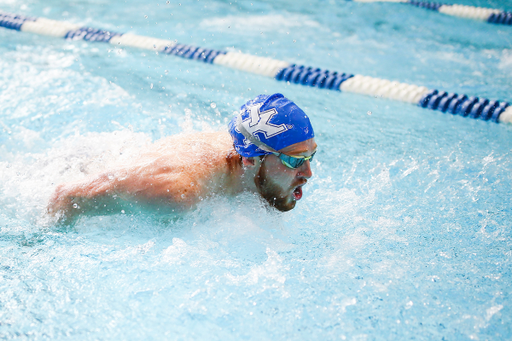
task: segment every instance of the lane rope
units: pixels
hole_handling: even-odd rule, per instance
[[[351,0],[354,2],[362,2],[366,3],[375,2],[389,2],[409,4],[414,6],[439,12],[448,15],[471,19],[485,21],[495,24],[512,25],[512,12],[508,12],[497,9],[470,6],[454,4],[445,4],[433,2],[408,0]]]
[[[0,26],[8,29],[74,40],[81,40],[108,43],[119,46],[140,48],[212,64],[216,64],[260,75],[274,78],[278,81],[282,81],[330,90],[343,91],[385,98],[415,104],[425,108],[470,118],[500,122],[512,123],[512,106],[507,102],[448,92],[419,86],[360,75],[336,72],[308,66],[292,64],[288,62],[236,52],[228,52],[220,50],[203,48],[182,44],[169,40],[147,37],[128,33],[124,34],[115,32],[85,27],[65,22],[6,13],[0,11]]]

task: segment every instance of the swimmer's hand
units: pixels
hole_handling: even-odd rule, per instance
[[[77,198],[73,196],[73,186],[64,184],[58,186],[50,199],[49,203],[47,207],[47,213],[51,216],[56,218],[58,223],[68,223],[72,222],[77,215],[81,213],[81,208],[79,205]]]

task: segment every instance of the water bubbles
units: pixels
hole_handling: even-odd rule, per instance
[[[125,214],[125,211],[123,210],[120,211],[122,212],[120,213]]]
[[[153,89],[153,85],[154,86],[152,82],[150,85],[150,89]]]
[[[185,194],[181,194],[181,198],[184,199],[185,198]]]
[[[78,209],[81,207],[76,203],[73,203],[73,208]]]
[[[166,1],[166,4],[170,4],[170,1]]]
[[[215,109],[217,107],[216,103],[212,102],[210,105],[211,108]]]
[[[145,16],[144,16],[146,20],[148,17],[146,14]]]
[[[367,115],[372,115],[372,112],[371,111],[367,111]]]

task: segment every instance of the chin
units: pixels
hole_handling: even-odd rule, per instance
[[[286,212],[291,210],[295,207],[296,203],[296,201],[292,199],[291,201],[288,197],[284,197],[286,198],[273,198],[270,200],[267,199],[267,202],[273,207],[282,212]]]

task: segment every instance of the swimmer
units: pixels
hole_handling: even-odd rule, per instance
[[[155,142],[149,151],[131,162],[75,183],[62,184],[57,187],[48,205],[48,212],[64,222],[81,214],[101,214],[105,212],[120,212],[121,203],[145,205],[152,207],[163,207],[176,211],[184,211],[192,209],[201,201],[216,195],[233,196],[243,192],[257,193],[271,206],[282,212],[292,210],[303,195],[302,188],[312,175],[310,164],[316,151],[313,128],[307,115],[294,103],[280,94],[259,96],[243,105],[238,113],[229,121],[228,132],[198,133],[168,137]]]

